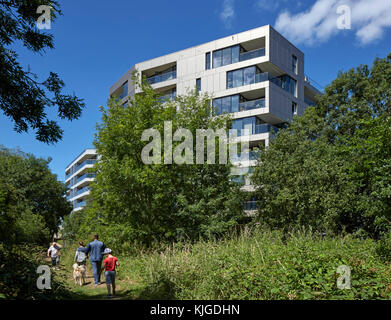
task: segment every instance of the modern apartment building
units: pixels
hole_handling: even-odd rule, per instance
[[[89,184],[95,179],[95,173],[91,173],[89,169],[93,167],[98,158],[98,156],[95,149],[85,149],[82,153],[77,156],[66,168],[65,175],[65,183],[68,188],[67,196],[67,200],[71,202],[73,206],[73,212],[81,210],[85,206],[86,202],[86,198],[90,192]]]
[[[257,155],[256,148],[261,145],[267,146],[270,139],[276,131],[290,121],[294,115],[301,115],[306,107],[314,103],[321,92],[312,85],[304,72],[304,53],[297,48],[269,25],[240,33],[136,64],[127,71],[109,90],[110,96],[118,96],[125,106],[127,102],[127,97],[139,93],[130,80],[134,69],[148,81],[157,92],[161,93],[164,98],[173,99],[178,95],[185,94],[191,89],[197,88],[201,93],[206,92],[213,95],[213,104],[217,114],[226,113],[231,113],[233,117],[233,128],[238,130],[238,136],[244,128],[249,131],[250,148],[249,152],[250,160],[247,165],[251,167]],[[249,202],[247,205],[251,211],[253,203]],[[248,184],[247,178],[243,183]]]

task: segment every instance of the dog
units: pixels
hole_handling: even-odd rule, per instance
[[[75,281],[75,284],[79,284],[81,287],[85,282],[86,272],[86,268],[84,265],[80,265],[80,266],[76,263],[74,264],[73,265],[73,277]]]

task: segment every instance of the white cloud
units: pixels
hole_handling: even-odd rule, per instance
[[[282,12],[278,17],[275,24],[276,29],[293,42],[297,44],[303,43],[309,45],[326,41],[332,36],[342,31],[337,26],[337,21],[340,16],[336,11],[339,6],[346,5],[350,8],[351,16],[351,27],[357,38],[360,44],[365,45],[377,40],[382,37],[386,28],[391,27],[391,0],[317,0],[315,4],[307,10],[296,14],[291,14],[287,11]]]
[[[234,5],[234,0],[224,0],[223,5],[223,9],[221,13],[220,14],[220,18],[224,24],[226,28],[231,28],[232,26],[232,22],[235,16]]]
[[[269,11],[271,12],[277,10],[280,6],[280,5],[288,2],[288,0],[256,0],[255,4],[255,8],[264,11]]]
[[[271,1],[273,2],[266,0],[257,0],[255,4],[256,8],[261,10],[272,11],[276,10],[279,6],[279,1]]]

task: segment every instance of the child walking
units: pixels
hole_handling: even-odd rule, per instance
[[[83,242],[79,242],[79,246],[76,251],[74,259],[76,263],[80,266],[81,265],[86,265],[87,253],[86,255],[87,249],[85,247]]]
[[[114,256],[112,254],[112,250],[108,248],[106,248],[103,253],[103,254],[108,256],[104,259],[104,265],[102,271],[104,268],[105,272],[106,284],[108,293],[107,298],[112,298],[110,297],[115,296],[115,288],[116,290],[115,281],[115,274],[116,276],[115,268],[120,265],[119,264],[118,259]],[[111,287],[112,285],[112,289],[113,295],[111,295]]]

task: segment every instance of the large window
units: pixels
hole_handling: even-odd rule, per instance
[[[122,99],[128,95],[128,81],[126,81],[123,85],[121,89],[122,89],[122,91],[119,96],[120,99]]]
[[[216,68],[238,62],[239,58],[240,46],[238,45],[235,46],[215,51],[213,53],[213,68]]]
[[[230,113],[252,110],[265,107],[265,98],[263,97],[251,100],[248,100],[240,94],[230,96],[221,98],[217,98],[213,100],[214,114],[219,115],[225,112]]]
[[[296,80],[287,75],[281,77],[282,82],[282,86],[281,87],[285,90],[291,93],[292,95],[297,96],[296,89]]]
[[[244,81],[243,80],[243,74],[244,70],[242,69],[240,70],[232,71],[233,77],[233,87],[237,87],[242,86]]]
[[[256,68],[254,67],[251,67],[243,69],[243,85],[247,85],[255,83],[255,76]]]
[[[213,68],[217,68],[223,66],[239,62],[239,61],[243,61],[256,58],[258,57],[265,56],[265,48],[261,48],[250,51],[246,51],[241,45],[236,45],[234,46],[214,51],[213,54]]]
[[[238,112],[239,110],[239,95],[232,95],[234,96],[230,96],[216,99],[213,100],[214,114],[219,115],[226,113]]]
[[[221,66],[222,66],[222,50],[217,50],[219,51],[214,51],[213,54],[213,68],[217,68]]]
[[[261,71],[258,67],[254,66],[227,72],[227,89],[232,88],[238,87],[255,83],[256,81],[256,75],[260,73],[261,73]]]
[[[239,45],[232,47],[232,63],[234,63],[239,62],[240,56],[240,49],[241,49]]]
[[[247,134],[253,134],[257,133],[257,129],[256,131],[257,126],[258,126],[262,125],[262,121],[257,117],[247,117],[249,118],[244,118],[233,120],[232,125],[232,129],[236,129],[237,131],[237,136],[241,136]],[[248,130],[247,132],[244,130]]]
[[[231,97],[224,97],[226,98],[222,98],[222,104],[221,109],[222,107],[222,113],[229,113],[231,108]]]
[[[289,76],[288,75],[284,75],[279,77],[271,79],[271,81],[283,89],[289,92],[296,97],[297,97],[297,81]]]
[[[241,136],[245,135],[260,134],[268,133],[275,134],[278,130],[278,128],[264,122],[260,119],[258,117],[252,116],[253,117],[249,117],[238,119],[233,120],[232,125],[232,129],[236,129],[237,131],[237,136]]]

